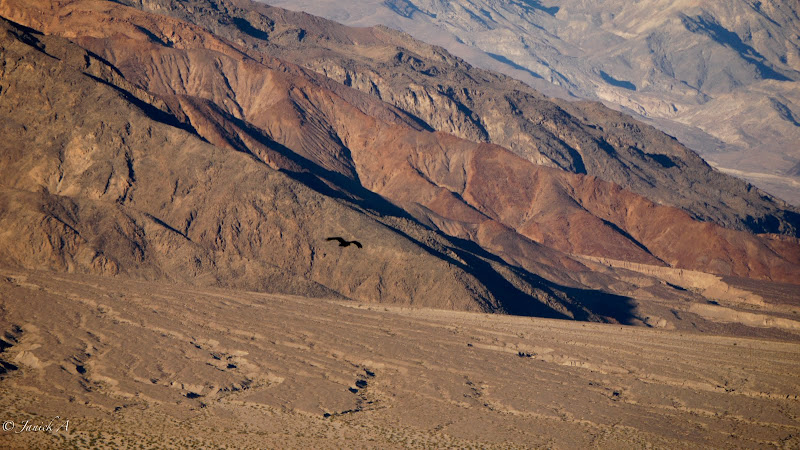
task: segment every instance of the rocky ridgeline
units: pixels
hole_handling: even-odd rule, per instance
[[[389,103],[413,115],[428,127],[470,140],[487,141],[506,147],[534,163],[592,175],[617,184],[660,203],[679,207],[698,219],[717,223],[725,227],[759,233],[778,233],[798,236],[800,217],[796,209],[733,177],[713,170],[693,152],[668,136],[625,115],[593,103],[575,103],[550,99],[524,84],[505,76],[475,68],[442,49],[416,41],[403,34],[386,28],[354,29],[315,17],[246,1],[220,0],[197,0],[189,3],[155,0],[142,3],[128,0],[131,5],[196,23],[242,46],[258,57],[269,55],[296,63]]]
[[[800,160],[799,146],[800,88],[800,22],[797,2],[735,0],[724,2],[684,1],[678,3],[651,0],[637,1],[541,1],[457,0],[445,2],[429,0],[350,1],[328,0],[271,0],[270,4],[319,15],[356,26],[383,24],[444,47],[480,67],[501,71],[553,95],[603,101],[667,131],[721,167],[738,170],[739,175],[796,205],[800,202],[800,183],[786,168]]]
[[[320,19],[244,2],[144,2],[145,11],[111,2],[67,1],[7,1],[0,9],[4,22],[0,108],[5,128],[1,166],[3,264],[67,271],[103,273],[314,296],[339,296],[368,301],[630,323],[638,315],[631,293],[676,299],[692,296],[675,287],[648,283],[644,287],[612,269],[586,266],[573,254],[768,280],[797,281],[800,248],[795,237],[759,236],[696,220],[700,216],[734,228],[772,229],[794,234],[793,213],[740,182],[716,172],[671,138],[595,104],[557,104],[512,80],[472,68],[441,50],[413,41],[410,48],[394,46],[407,38],[385,29],[351,29]],[[539,165],[493,142],[518,133],[537,146]],[[361,241],[364,248],[343,248],[325,239],[334,235]],[[327,78],[311,63],[330,60]],[[179,19],[192,13],[198,25]],[[626,175],[617,185],[607,179]],[[53,4],[55,14],[41,14]]]

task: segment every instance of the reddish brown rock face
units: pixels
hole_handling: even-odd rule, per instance
[[[591,313],[571,300],[570,289],[619,285],[613,274],[592,271],[569,255],[579,255],[743,277],[793,282],[800,279],[800,245],[795,238],[755,235],[692,219],[683,209],[659,204],[607,180],[535,164],[501,146],[434,131],[409,112],[273,56],[269,46],[259,50],[221,38],[200,26],[106,1],[6,1],[0,4],[0,15],[54,37],[33,34],[5,24],[2,114],[15,117],[0,167],[6,192],[7,262],[26,266],[190,280],[260,289],[480,310],[504,309],[498,294],[518,295],[544,303],[552,314],[572,316]],[[327,248],[318,239],[347,232],[366,244],[362,254]],[[569,115],[550,127],[577,148],[586,145]],[[361,30],[349,37],[376,47],[381,33]],[[22,235],[37,239],[42,249],[28,253],[18,239]],[[55,221],[65,226],[44,228],[39,223]],[[624,146],[623,139],[611,132],[608,139]]]

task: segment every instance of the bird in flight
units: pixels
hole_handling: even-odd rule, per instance
[[[344,239],[341,237],[329,237],[325,240],[330,241],[338,241],[340,247],[346,247],[352,244],[353,244],[359,248],[363,248],[362,244],[359,242],[354,240],[352,241],[348,241]]]

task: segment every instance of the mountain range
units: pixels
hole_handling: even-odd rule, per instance
[[[457,56],[388,27],[354,28],[315,16],[242,0],[0,0],[0,448],[354,448],[798,447],[797,418],[800,414],[800,210],[714,167],[669,134],[598,102],[552,97],[517,79],[474,66]],[[552,7],[529,1],[532,14],[561,15]]]
[[[797,2],[736,0],[724,2],[641,0],[633,2],[621,1],[458,0],[445,2],[433,0],[374,0],[346,1],[271,0],[267,3],[327,17],[354,26],[384,25],[405,31],[429,43],[438,44],[479,67],[502,71],[551,95],[600,101],[657,127],[678,138],[722,170],[741,177],[794,204],[800,204],[800,181],[791,169],[800,161],[800,36],[800,12]]]
[[[1,263],[12,267],[98,274],[290,294],[444,308],[664,326],[676,302],[705,302],[704,289],[726,278],[796,284],[800,274],[799,211],[744,182],[716,170],[670,136],[600,104],[551,99],[513,78],[476,68],[445,51],[388,28],[351,28],[319,18],[243,0],[117,0],[3,0],[0,75],[0,116],[2,120],[0,183]],[[333,235],[360,241],[364,248],[342,248],[326,240]]]

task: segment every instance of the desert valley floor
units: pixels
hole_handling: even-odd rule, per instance
[[[0,273],[0,327],[1,339],[0,418],[7,430],[0,432],[1,448],[142,447],[300,448],[487,447],[615,448],[800,447],[800,348],[796,331],[745,327],[722,333],[663,329],[421,309],[190,287],[78,275],[2,269]],[[31,426],[52,423],[53,431],[31,432]]]

